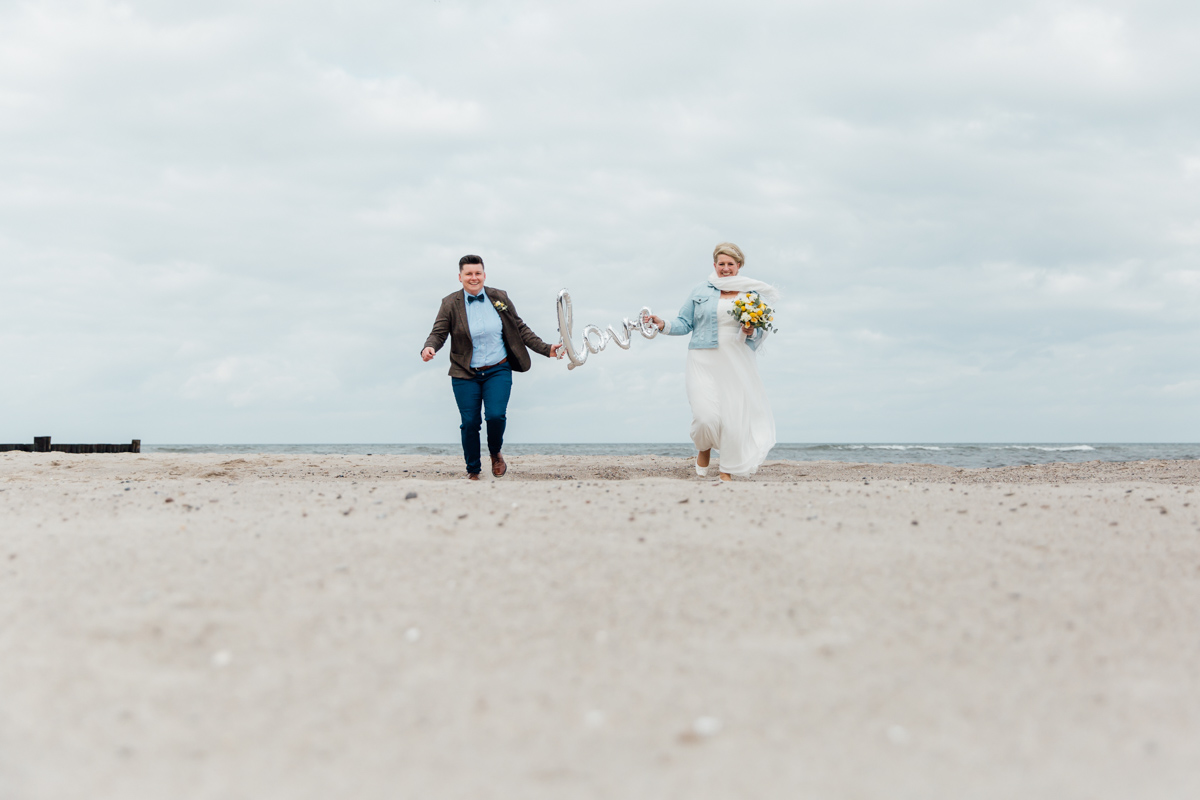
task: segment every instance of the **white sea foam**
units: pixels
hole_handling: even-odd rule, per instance
[[[876,445],[872,446],[867,446],[867,449],[878,450],[898,450],[902,451],[911,450],[918,450],[939,451],[944,448],[933,446],[908,445]]]
[[[914,450],[920,450],[939,451],[945,448],[934,446],[912,445],[837,445],[835,449],[848,450],[860,450],[864,449],[877,450],[895,450],[899,451]]]
[[[1038,450],[1036,451],[1051,452],[1078,451],[1092,451],[1096,448],[1086,445],[1064,446],[1011,445],[1000,447],[995,447],[991,449]]]

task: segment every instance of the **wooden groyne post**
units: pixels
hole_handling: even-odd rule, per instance
[[[16,451],[33,452],[57,452],[83,454],[102,453],[140,453],[141,439],[133,439],[130,444],[51,444],[51,436],[34,437],[33,444],[0,444],[0,452]]]

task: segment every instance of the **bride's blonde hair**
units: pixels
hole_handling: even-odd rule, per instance
[[[744,254],[736,244],[729,242],[724,242],[717,245],[713,252],[713,258],[714,264],[719,256],[723,254],[733,257],[740,266],[744,266],[745,260]]]

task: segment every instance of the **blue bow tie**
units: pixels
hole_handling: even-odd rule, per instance
[[[481,292],[477,295],[473,295],[467,294],[467,302],[483,302],[486,298],[483,292]]]

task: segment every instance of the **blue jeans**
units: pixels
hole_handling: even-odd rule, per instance
[[[488,450],[493,455],[501,453],[506,422],[506,411],[511,392],[512,380],[512,369],[506,362],[478,372],[470,379],[452,378],[452,387],[461,418],[460,432],[467,472],[477,474],[481,472],[481,451],[480,432],[482,424],[481,407],[486,418]]]

